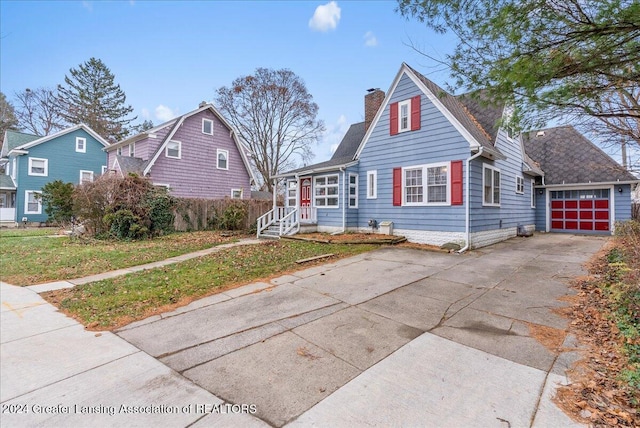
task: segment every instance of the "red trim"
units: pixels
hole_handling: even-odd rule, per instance
[[[451,161],[451,205],[463,205],[463,175],[462,160],[456,161]]]
[[[419,130],[421,127],[421,102],[420,95],[416,95],[411,100],[411,131]]]
[[[393,168],[393,206],[402,206],[402,168]]]
[[[390,106],[390,135],[394,135],[398,134],[398,103],[396,102],[397,103],[392,103]]]

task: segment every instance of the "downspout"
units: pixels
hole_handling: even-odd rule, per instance
[[[348,195],[346,193],[346,170],[343,166],[339,169],[342,171],[343,179],[343,195],[342,222],[342,233],[346,233],[346,205],[348,204],[349,198],[348,200]],[[346,198],[346,203],[345,200],[345,196]]]
[[[465,200],[466,198],[465,206],[465,225],[466,245],[457,252],[461,254],[466,251],[470,246],[470,174],[470,167],[471,161],[483,154],[483,148],[484,147],[480,146],[478,153],[470,157],[466,161],[466,167]]]

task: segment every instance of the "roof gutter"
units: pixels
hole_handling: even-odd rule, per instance
[[[465,199],[466,199],[465,206],[465,225],[466,245],[457,252],[461,254],[466,251],[470,246],[470,165],[471,161],[481,156],[483,152],[484,147],[480,146],[479,150],[476,154],[469,157],[466,161],[466,168]]]
[[[284,178],[292,176],[298,176],[324,172],[333,171],[341,171],[344,169],[354,165],[358,163],[358,160],[354,160],[354,161],[340,165],[336,165],[325,167],[318,168],[314,168],[307,170],[301,170],[296,172],[286,173],[275,175],[270,178]]]

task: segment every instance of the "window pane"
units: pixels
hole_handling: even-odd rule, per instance
[[[428,186],[428,202],[446,202],[447,198],[446,185],[444,186]]]
[[[327,205],[330,206],[337,206],[338,204],[338,198],[327,198]]]
[[[338,176],[329,176],[327,179],[327,184],[330,185],[334,184],[338,184]]]

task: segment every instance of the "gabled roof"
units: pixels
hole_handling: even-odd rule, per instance
[[[372,132],[394,93],[403,75],[407,75],[429,99],[433,104],[449,121],[469,143],[471,150],[478,151],[481,146],[483,149],[483,156],[494,159],[506,157],[494,146],[494,140],[490,132],[484,129],[478,120],[473,116],[465,105],[454,96],[449,94],[434,83],[403,62],[383,102],[356,153],[356,158],[361,153]]]
[[[3,174],[0,174],[0,189],[5,190],[16,190],[16,185],[14,181],[11,177],[11,176]]]
[[[331,159],[327,161],[295,169],[279,175],[273,178],[287,176],[297,174],[302,174],[325,170],[337,169],[348,165],[354,162],[355,154],[365,134],[365,121],[360,123],[352,124],[338,146]]]
[[[231,137],[236,145],[246,169],[250,176],[251,180],[255,183],[255,178],[247,157],[244,146],[240,143],[232,126],[215,108],[212,104],[207,104],[197,109],[191,111],[147,132],[129,138],[121,142],[115,144],[118,146],[122,145],[126,141],[133,141],[141,135],[144,136],[163,127],[172,126],[170,131],[169,131],[156,151],[148,161],[144,168],[143,175],[149,174],[150,170],[175,134],[184,120],[192,116],[200,113],[206,110],[210,110],[230,131]]]
[[[10,151],[15,148],[41,138],[40,136],[20,132],[11,130],[5,130],[4,140],[0,157],[6,157]]]
[[[109,143],[105,140],[99,135],[85,124],[79,124],[74,126],[64,129],[56,133],[48,135],[49,136],[40,137],[17,146],[13,147],[10,151],[26,150],[30,148],[44,143],[80,129],[82,129],[89,134],[105,147],[109,146]]]
[[[123,176],[130,174],[135,174],[143,177],[143,172],[146,166],[147,162],[140,158],[118,155],[116,155],[116,161]]]
[[[552,185],[594,183],[605,183],[639,181],[636,178],[571,126],[567,125],[523,134],[523,141],[526,153],[534,160],[539,163],[545,174],[545,185]]]
[[[486,95],[485,91],[478,91],[460,95],[455,97],[464,107],[468,113],[467,113],[484,134],[489,136],[489,140],[493,145],[496,140],[499,127],[499,122],[503,116],[504,108],[504,104],[492,102]]]

